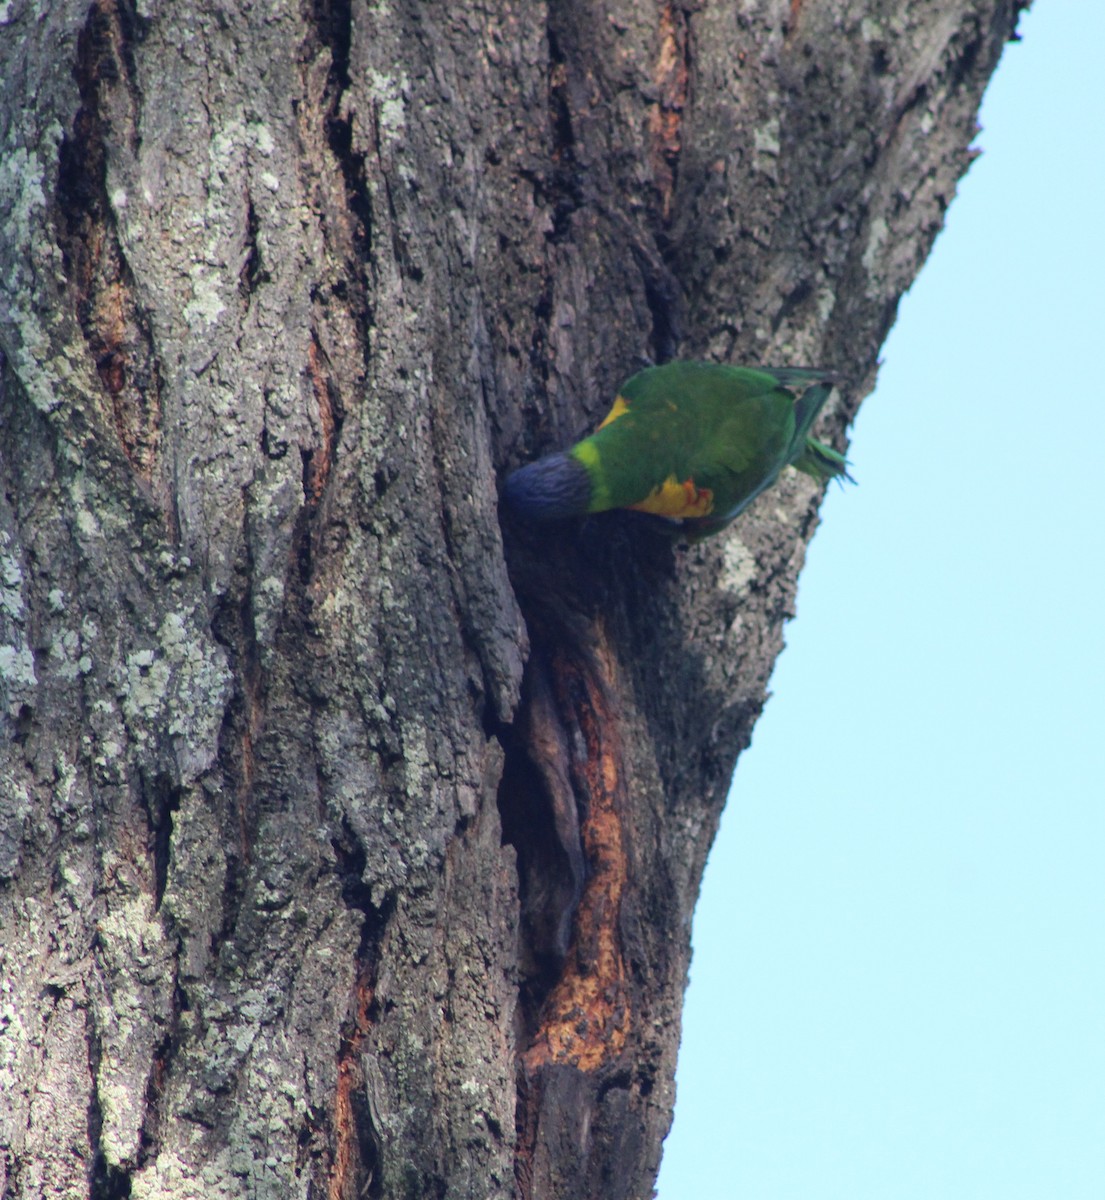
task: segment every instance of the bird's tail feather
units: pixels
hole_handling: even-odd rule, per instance
[[[855,482],[847,470],[847,460],[837,451],[812,438],[807,438],[804,449],[792,465],[797,469],[822,482],[835,477],[842,477],[850,482]]]

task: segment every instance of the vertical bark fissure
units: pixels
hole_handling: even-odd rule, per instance
[[[342,902],[362,913],[360,939],[356,954],[356,969],[349,1005],[336,1058],[337,1079],[332,1112],[332,1134],[327,1189],[328,1200],[371,1200],[382,1195],[385,1150],[369,1082],[364,1069],[364,1055],[375,1017],[375,974],[379,963],[380,940],[395,905],[389,897],[381,908],[372,902],[370,889],[363,882],[365,855],[358,839],[347,826],[343,832],[343,839],[332,843],[343,879]]]
[[[58,231],[77,314],[89,354],[108,401],[105,415],[114,427],[119,444],[137,476],[148,485],[157,485],[163,508],[166,500],[158,476],[161,448],[161,373],[148,318],[135,298],[132,273],[121,246],[107,183],[108,144],[114,139],[133,149],[141,100],[135,82],[133,40],[140,35],[139,17],[124,3],[96,0],[78,37],[74,71],[81,101],[70,132],[60,143],[57,193]]]

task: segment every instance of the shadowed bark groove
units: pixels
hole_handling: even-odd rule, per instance
[[[137,36],[137,18],[128,5],[96,0],[80,33],[73,67],[81,102],[73,123],[72,135],[63,139],[59,153],[57,198],[66,275],[75,293],[73,299],[87,347],[104,390],[117,437],[129,463],[148,485],[155,480],[160,446],[160,377],[148,322],[136,302],[130,272],[119,241],[106,188],[106,157],[112,140],[134,141],[134,112],[139,100],[134,91],[131,41]]]
[[[568,444],[603,416],[619,383],[645,362],[677,357],[834,367],[843,378],[816,431],[838,448],[875,375],[880,344],[970,161],[978,100],[1020,9],[1017,0],[694,3],[307,0],[289,7],[19,0],[4,7],[0,69],[0,754],[0,1195],[180,1200],[211,1196],[482,1200],[635,1200],[649,1196],[669,1124],[692,906],[734,764],[762,707],[822,493],[792,472],[717,539],[683,548],[631,513],[532,529],[498,511],[498,484],[519,463]]]

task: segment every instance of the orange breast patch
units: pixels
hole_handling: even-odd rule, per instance
[[[698,489],[691,478],[681,482],[672,474],[643,500],[628,507],[634,510],[672,518],[684,518],[705,516],[713,512],[714,502],[713,492],[708,488]]]

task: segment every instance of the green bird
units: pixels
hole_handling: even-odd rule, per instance
[[[676,521],[695,540],[722,530],[758,495],[773,484],[788,464],[821,481],[838,476],[849,478],[844,457],[808,434],[833,385],[831,375],[821,370],[749,368],[690,361],[677,361],[639,371],[622,386],[611,410],[595,432],[566,451],[550,455],[511,473],[502,490],[506,503],[522,517],[538,520],[561,519],[623,507]]]

